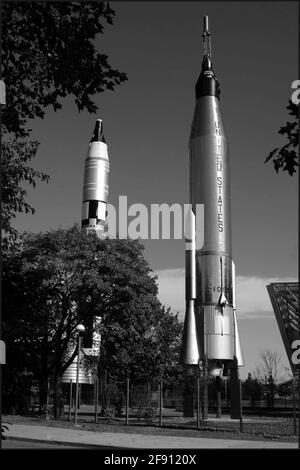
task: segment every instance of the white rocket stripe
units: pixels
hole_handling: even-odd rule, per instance
[[[89,202],[84,202],[82,206],[82,220],[87,219],[88,219],[89,206]]]
[[[100,202],[98,204],[98,208],[97,215],[98,219],[105,220],[106,220],[106,203]]]

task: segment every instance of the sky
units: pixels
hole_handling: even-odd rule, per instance
[[[285,173],[276,174],[271,164],[263,164],[271,150],[284,144],[286,140],[277,133],[290,117],[286,108],[292,92],[291,83],[298,78],[298,7],[296,2],[179,2],[110,2],[117,15],[113,25],[106,25],[104,33],[96,39],[97,50],[108,55],[112,66],[128,74],[128,81],[111,91],[100,93],[93,98],[99,109],[96,115],[78,113],[71,96],[64,100],[62,109],[56,113],[49,109],[44,119],[31,122],[32,136],[41,143],[33,166],[51,175],[49,184],[39,183],[35,189],[28,189],[28,200],[36,209],[35,216],[21,215],[16,218],[15,225],[18,230],[41,231],[80,223],[84,161],[96,118],[103,119],[110,160],[109,202],[117,207],[119,195],[126,195],[129,204],[188,203],[188,140],[195,102],[194,87],[201,68],[203,15],[209,15],[214,69],[221,85],[221,110],[230,148],[233,255],[236,267],[237,283],[237,317],[246,364],[241,370],[242,377],[255,368],[261,349],[268,348],[281,354],[283,366],[289,366],[266,288],[267,283],[277,280],[289,281],[297,280],[298,236],[298,180]],[[145,256],[158,277],[160,300],[183,320],[184,314],[184,240],[145,240]]]

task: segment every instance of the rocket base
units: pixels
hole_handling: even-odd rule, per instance
[[[183,416],[185,417],[189,417],[193,418],[194,416],[194,378],[195,380],[194,373],[194,367],[185,367],[184,374],[184,379],[183,402]]]
[[[242,398],[241,393],[239,376],[238,365],[236,360],[234,360],[232,365],[230,369],[230,401],[231,415],[231,419],[240,419],[242,415]]]

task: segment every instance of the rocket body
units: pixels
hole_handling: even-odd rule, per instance
[[[85,162],[83,193],[82,216],[82,231],[85,233],[96,232],[98,238],[104,236],[107,229],[106,218],[106,210],[108,194],[109,161],[107,147],[103,133],[103,123],[99,118],[96,122],[94,133],[89,145],[87,156]]]
[[[82,214],[82,232],[87,235],[93,231],[100,238],[105,238],[107,230],[107,210],[108,190],[109,162],[108,151],[103,132],[103,121],[97,118],[93,135],[89,144],[87,155],[85,161],[83,191]],[[101,339],[98,331],[98,324],[102,322],[100,317],[92,317],[86,326],[85,345],[85,354],[98,357]]]
[[[198,319],[200,331],[205,332],[200,337],[200,350],[208,359],[229,360],[233,359],[235,344],[233,305],[233,287],[231,241],[231,220],[228,145],[224,130],[219,107],[219,99],[215,96],[200,96],[197,101],[190,139],[190,179],[191,203],[195,212],[196,204],[204,204],[204,245],[200,250],[196,250],[196,293],[195,314]]]
[[[239,364],[243,363],[237,328],[235,313],[235,281],[233,269],[231,237],[231,210],[229,150],[220,109],[220,93],[219,84],[213,72],[210,53],[203,57],[202,70],[196,85],[196,102],[189,143],[189,197],[193,215],[197,214],[196,205],[204,204],[204,244],[197,248],[197,222],[196,220],[194,235],[195,239],[194,266],[186,262],[186,300],[187,306],[183,340],[182,359],[184,364],[195,365],[206,358],[214,360],[218,363],[227,365],[237,357]],[[192,271],[195,270],[195,289],[189,285]],[[191,321],[191,299],[194,306],[194,321]],[[186,259],[189,259],[191,250],[186,249]],[[192,333],[191,324],[195,324],[195,333]],[[194,351],[193,355],[188,351]]]

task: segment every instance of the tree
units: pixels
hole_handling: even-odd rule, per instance
[[[263,349],[260,353],[261,362],[257,365],[254,373],[252,374],[262,383],[266,383],[266,382],[270,376],[273,379],[275,384],[281,383],[283,370],[281,363],[281,358],[280,354],[275,351],[271,351],[270,349]]]
[[[282,374],[283,370],[281,363],[281,356],[276,352],[272,351],[268,349],[263,349],[260,354],[261,362],[257,366],[253,374],[256,379],[262,384],[264,384],[267,389],[269,393],[271,407],[274,405],[274,394],[277,386],[282,382],[283,378]]]
[[[296,371],[296,373],[294,376],[293,372],[290,367],[285,367],[286,377],[285,375],[285,380],[279,385],[277,390],[279,394],[279,395],[283,395],[286,399],[287,396],[291,397],[296,398],[297,392],[297,391],[299,391],[298,379],[299,375]]]
[[[127,299],[124,304],[116,301],[116,309],[107,316],[102,318],[100,331],[101,337],[100,359],[98,365],[103,412],[109,407],[110,395],[115,384],[125,384],[127,377],[134,387],[144,387],[144,391],[150,388],[150,384],[157,386],[162,376],[165,387],[173,382],[173,374],[176,378],[179,359],[179,344],[181,339],[182,327],[177,318],[162,306],[156,297],[157,291],[157,285],[152,285],[153,291],[144,295],[139,294]]]
[[[296,172],[296,167],[300,165],[297,160],[298,156],[296,150],[298,146],[299,140],[299,106],[295,104],[289,99],[289,104],[287,107],[289,113],[292,117],[292,121],[287,123],[285,127],[281,127],[278,133],[282,135],[286,135],[288,142],[280,148],[276,148],[270,152],[269,156],[266,158],[265,163],[272,160],[275,169],[277,173],[281,169],[288,172],[291,176]]]
[[[253,378],[251,373],[249,373],[247,378],[245,382],[243,384],[243,389],[246,396],[250,397],[251,404],[251,408],[255,407],[256,401],[260,402],[262,391],[262,385],[258,380],[257,378]]]
[[[34,212],[33,208],[25,201],[26,192],[20,185],[25,182],[34,186],[36,180],[48,181],[49,177],[43,173],[34,170],[27,165],[36,154],[38,143],[29,139],[31,129],[28,126],[30,120],[44,117],[47,108],[51,106],[56,111],[62,107],[62,98],[72,95],[79,111],[85,110],[94,114],[98,108],[92,99],[95,94],[107,90],[114,90],[116,86],[127,80],[126,74],[114,68],[109,64],[107,55],[95,50],[94,40],[98,34],[104,34],[103,22],[112,25],[115,14],[108,2],[3,2],[2,9],[2,77],[6,84],[7,92],[7,103],[2,109],[2,136],[4,144],[3,187],[3,202],[2,207],[3,229],[6,235],[4,248],[16,241],[17,233],[11,226],[11,220],[17,212]]]
[[[68,229],[61,229],[38,234],[24,234],[19,249],[6,253],[3,262],[3,305],[4,335],[10,355],[9,376],[5,383],[10,387],[14,376],[18,377],[25,371],[28,378],[39,381],[41,402],[45,402],[45,390],[49,375],[53,376],[55,395],[55,416],[59,417],[61,408],[61,377],[76,355],[76,336],[75,329],[78,323],[90,324],[93,317],[100,317],[99,330],[101,337],[100,360],[100,372],[107,371],[108,378],[121,380],[129,376],[133,379],[143,381],[158,373],[162,363],[168,365],[174,362],[175,346],[179,339],[182,325],[158,302],[156,280],[143,256],[143,247],[138,241],[122,240],[99,240],[95,234],[84,235],[76,225]],[[150,342],[147,333],[152,327],[156,333]],[[74,348],[74,353],[69,357],[70,346]],[[8,398],[8,389],[3,396]]]

